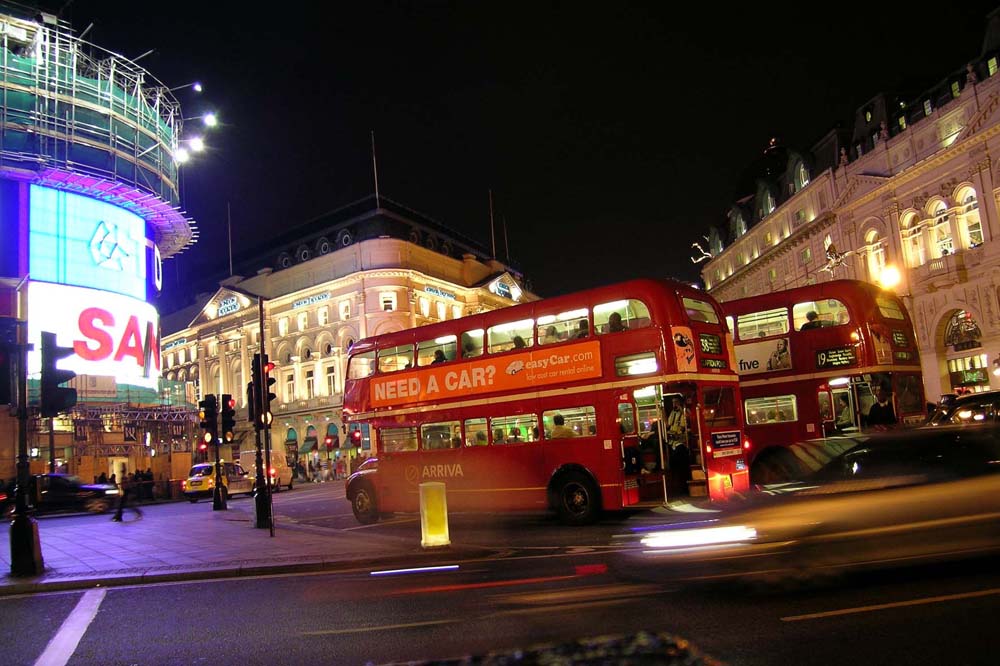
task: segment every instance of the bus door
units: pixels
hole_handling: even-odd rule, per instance
[[[834,417],[833,432],[840,433],[850,433],[859,431],[859,413],[855,392],[851,386],[840,386],[838,387],[831,387],[831,391]],[[832,434],[829,429],[826,434]]]
[[[833,400],[830,388],[825,384],[821,384],[817,390],[818,418],[818,427],[808,422],[806,425],[807,434],[811,436],[819,434],[824,438],[835,432],[836,428],[833,406]]]
[[[663,454],[668,472],[666,492],[669,499],[688,496],[692,486],[704,486],[701,482],[705,477],[702,463],[704,459],[699,442],[702,429],[697,407],[697,390],[695,385],[690,383],[670,383],[662,386],[662,398],[660,405],[663,415],[664,443]]]
[[[650,385],[619,396],[618,411],[622,434],[622,446],[625,494],[623,500],[627,505],[642,502],[662,502],[664,498],[662,443],[664,434],[662,427],[662,410],[660,406],[658,387]]]
[[[640,500],[639,485],[639,478],[641,466],[641,453],[639,443],[639,435],[637,427],[635,405],[629,393],[623,393],[617,396],[616,417],[618,428],[622,475],[622,506],[636,505]]]
[[[748,444],[744,440],[737,402],[735,386],[707,384],[699,386],[698,421],[700,445],[703,457],[708,496],[714,500],[724,500],[734,493],[741,493],[749,490]],[[701,489],[692,484],[692,491]]]

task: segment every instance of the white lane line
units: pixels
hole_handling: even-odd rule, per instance
[[[346,629],[318,630],[313,631],[301,632],[300,635],[311,636],[336,635],[359,633],[365,633],[381,631],[422,627],[464,622],[464,619],[446,619],[400,624],[386,625],[370,627],[361,627]]]
[[[915,599],[904,601],[828,611],[780,618],[782,621],[789,622],[808,620],[883,610],[895,608],[931,604],[963,599],[982,597],[1000,594],[1000,588],[971,592]]]
[[[35,663],[35,666],[65,666],[74,653],[79,643],[90,624],[96,616],[100,605],[107,592],[106,588],[101,588],[86,591],[76,606],[63,623],[56,635],[49,642],[45,650]]]

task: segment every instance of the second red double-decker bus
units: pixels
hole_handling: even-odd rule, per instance
[[[382,512],[417,511],[420,482],[444,481],[450,508],[461,510],[555,510],[566,523],[592,521],[599,511],[661,503],[673,493],[708,493],[715,499],[748,488],[738,391],[730,338],[719,305],[705,293],[672,281],[636,280],[361,340],[350,348],[343,417],[350,430],[371,437],[376,454],[348,481],[347,494],[359,522],[374,522]]]
[[[722,303],[722,307],[733,331],[747,433],[754,445],[750,455],[752,482],[765,483],[784,478],[791,454],[787,446],[802,440],[920,421],[926,416],[923,387],[914,331],[908,314],[898,296],[869,283],[852,280],[836,280]]]

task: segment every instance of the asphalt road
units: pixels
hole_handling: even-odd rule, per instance
[[[673,632],[690,640],[712,656],[732,664],[992,664],[996,659],[994,622],[1000,605],[1000,576],[992,559],[849,576],[833,585],[791,593],[758,593],[728,581],[711,584],[690,581],[661,562],[640,557],[619,536],[664,518],[650,512],[621,517],[584,528],[568,529],[543,516],[451,516],[453,540],[505,546],[500,556],[464,563],[443,571],[374,576],[365,566],[332,574],[301,574],[153,585],[2,598],[0,602],[0,640],[7,664],[64,664],[380,664],[404,660],[441,659],[586,637],[643,630]],[[333,529],[362,529],[389,534],[420,534],[416,518],[403,515],[370,527],[357,525],[343,496],[343,483],[302,485],[274,497],[278,519]],[[177,511],[205,510],[204,506],[183,504]]]

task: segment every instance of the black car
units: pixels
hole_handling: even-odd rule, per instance
[[[97,513],[103,512],[111,508],[119,493],[117,486],[106,484],[86,484],[80,477],[64,474],[40,474],[29,477],[27,500],[29,509],[36,513],[45,513],[63,511],[87,511]],[[13,513],[16,498],[13,481],[6,489],[7,501],[5,513]]]
[[[928,419],[927,425],[934,426],[955,424],[964,425],[979,425],[1000,423],[1000,391],[994,390],[957,396],[951,395],[945,396]]]

